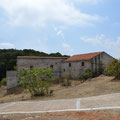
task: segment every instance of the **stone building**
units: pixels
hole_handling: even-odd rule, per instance
[[[29,69],[33,67],[38,68],[50,68],[48,67],[52,68],[52,73],[54,78],[58,78],[62,77],[62,65],[64,61],[65,60],[69,57],[46,57],[30,56],[18,56],[17,59],[17,67],[18,71],[21,69]]]
[[[64,60],[63,65],[62,63],[62,68],[64,72],[62,72],[64,77],[66,71],[67,74],[68,72],[69,74],[71,77],[72,78],[78,78],[88,69],[92,71],[93,73],[98,74],[102,71],[101,70],[107,66],[107,64],[114,60],[114,58],[106,53],[104,52],[94,52],[96,53],[91,53],[83,54],[75,55],[71,57],[67,58],[69,59]]]
[[[106,53],[104,52],[94,52],[96,53],[91,53],[75,55],[71,57],[47,57],[29,56],[18,56],[17,59],[17,71],[19,71],[21,69],[29,69],[33,67],[38,68],[40,67],[43,68],[51,67],[54,70],[52,71],[53,77],[54,79],[59,78],[65,77],[67,73],[71,78],[76,79],[80,77],[87,69],[89,69],[94,73],[100,73],[101,68],[106,67],[107,64],[114,60],[114,58]],[[11,86],[12,82],[13,83],[15,83],[15,79],[14,82],[13,81],[9,82],[11,81],[7,82],[10,84],[7,86]],[[8,71],[8,75],[7,77],[9,81],[9,79],[10,74]]]

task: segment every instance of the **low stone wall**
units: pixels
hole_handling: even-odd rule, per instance
[[[9,89],[17,86],[17,71],[7,71],[7,89]]]

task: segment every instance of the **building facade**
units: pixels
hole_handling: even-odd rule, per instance
[[[85,54],[75,55],[71,57],[45,57],[27,56],[18,56],[17,59],[17,66],[18,70],[21,69],[30,69],[31,67],[40,68],[46,68],[51,67],[53,70],[53,76],[57,78],[65,77],[66,74],[69,74],[71,78],[78,78],[88,69],[89,69],[94,73],[100,73],[100,70],[105,67],[106,67],[107,64],[114,60],[115,59],[106,53],[104,52],[97,52],[95,53],[91,53]]]
[[[88,69],[92,71],[93,73],[98,74],[100,73],[102,69],[104,69],[107,65],[108,64],[115,59],[111,56],[104,52],[97,52],[95,53],[89,53],[85,54],[75,55],[71,57],[70,57],[63,62],[62,67],[63,68],[65,72],[64,71],[63,76],[67,73],[69,73],[71,76],[71,78],[78,78]]]
[[[47,68],[51,67],[52,69],[53,79],[63,78],[67,76],[66,75],[74,79],[78,79],[87,69],[91,70],[94,73],[99,74],[102,68],[104,68],[108,65],[107,64],[114,60],[114,58],[105,52],[94,52],[96,53],[91,53],[75,55],[71,57],[47,57],[29,56],[18,56],[17,59],[17,72],[21,69],[31,69],[32,67],[39,68]],[[16,80],[12,80],[14,81],[9,82],[11,81],[7,82],[10,84],[7,86],[11,86],[12,83],[15,83]],[[7,77],[9,81],[9,76],[7,76]]]
[[[45,57],[29,56],[18,56],[17,59],[17,71],[19,71],[21,69],[29,69],[33,67],[38,68],[44,68],[42,69],[47,68],[52,68],[53,79],[54,78],[58,78],[62,77],[62,63],[65,62],[63,61],[69,57]]]

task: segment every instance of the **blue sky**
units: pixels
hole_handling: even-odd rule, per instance
[[[119,4],[120,6],[120,0],[0,0],[0,49],[8,48],[25,49],[33,49],[49,53],[58,52],[65,54],[71,55],[92,52],[101,51],[105,51],[114,57],[120,58],[120,15],[119,13],[120,9]]]

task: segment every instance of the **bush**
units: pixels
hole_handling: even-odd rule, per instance
[[[49,94],[52,95],[53,95],[54,90],[50,90]]]
[[[92,73],[91,70],[87,69],[89,70],[87,70],[83,73],[82,78],[86,80],[87,79],[92,77]]]
[[[71,86],[71,82],[70,79],[72,79],[70,74],[69,73],[65,73],[65,77],[62,79],[61,86],[62,86],[66,87]]]
[[[62,86],[66,87],[71,86],[71,81],[70,80],[66,78],[66,80],[65,78],[61,84],[61,86]]]
[[[3,78],[1,81],[1,85],[4,86],[6,86],[7,83],[6,78]]]
[[[107,74],[107,75],[111,76],[115,76],[115,79],[119,79],[120,81],[120,61],[116,59],[109,64],[107,66],[105,70],[105,71]]]
[[[31,96],[43,96],[47,94],[47,95],[52,93],[51,92],[51,90],[49,93],[49,88],[51,84],[52,71],[53,70],[49,68],[43,69],[41,68],[37,69],[33,67],[33,68],[29,70],[25,69],[24,70],[20,70],[19,75],[19,83],[26,89],[28,89],[31,94]],[[52,92],[53,94],[53,91]]]

